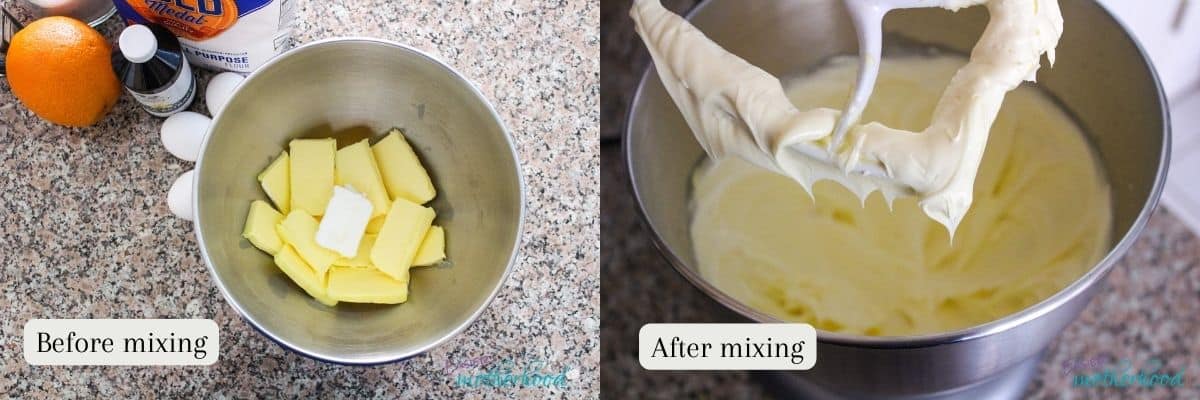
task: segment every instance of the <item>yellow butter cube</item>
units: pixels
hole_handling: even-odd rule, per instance
[[[370,251],[374,244],[377,236],[373,234],[366,234],[361,238],[356,254],[353,258],[341,257],[333,263],[334,266],[357,267],[367,267],[371,266],[369,257]]]
[[[284,217],[263,200],[256,200],[251,203],[243,232],[243,237],[249,240],[254,246],[271,255],[278,253],[283,244],[276,231],[276,227]]]
[[[436,197],[436,191],[427,172],[417,156],[402,134],[399,129],[392,129],[385,137],[374,145],[372,149],[386,188],[392,200],[402,198],[418,204],[423,204]]]
[[[335,180],[335,166],[336,140],[332,138],[325,139],[298,139],[290,142],[290,169],[291,203],[292,208],[306,211],[309,215],[318,216],[323,214],[331,197]]]
[[[372,264],[381,271],[396,279],[407,280],[408,270],[412,263],[421,244],[435,217],[435,213],[433,209],[419,205],[408,200],[401,198],[394,201],[382,228],[377,236],[375,244],[371,250],[370,257]]]
[[[285,214],[289,212],[291,208],[290,191],[290,160],[287,151],[282,151],[280,155],[276,158],[258,175],[257,179],[264,191],[281,213]]]
[[[414,266],[428,266],[439,262],[445,259],[444,246],[445,242],[444,231],[442,227],[438,226],[431,226],[425,235],[423,239],[413,263]]]
[[[365,229],[365,233],[378,233],[386,219],[386,215],[372,218],[368,223]]]
[[[370,202],[372,206],[372,217],[385,215],[390,203],[390,199],[379,172],[370,146],[367,139],[337,150],[335,160],[336,181],[337,185],[348,185],[364,195]]]
[[[334,267],[329,272],[327,292],[331,298],[340,301],[360,303],[396,304],[406,302],[408,293],[408,279],[400,280],[394,279],[376,269],[370,268]]]
[[[277,227],[277,231],[284,242],[294,247],[296,252],[319,274],[324,274],[328,269],[340,256],[335,252],[320,246],[316,242],[315,237],[319,224],[318,220],[300,208],[289,213]]]
[[[329,296],[326,289],[326,275],[315,271],[300,256],[291,246],[283,246],[274,258],[276,265],[294,282],[312,297],[322,304],[333,306],[337,304],[337,300]]]

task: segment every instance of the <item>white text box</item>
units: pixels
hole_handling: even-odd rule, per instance
[[[643,368],[650,370],[808,370],[816,364],[816,333],[814,328],[807,324],[760,324],[756,323],[736,324],[711,324],[648,324],[643,326],[639,333],[639,360]]]
[[[219,356],[219,330],[214,321],[207,319],[35,319],[27,322],[24,328],[24,355],[26,362],[32,365],[210,365],[216,362]]]

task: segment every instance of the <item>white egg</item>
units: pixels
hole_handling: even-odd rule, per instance
[[[194,170],[189,170],[177,178],[170,188],[167,195],[167,204],[170,211],[176,216],[190,221],[193,220],[193,180]]]
[[[194,112],[184,111],[172,115],[163,122],[160,135],[164,147],[173,155],[181,159],[194,162],[198,158],[201,147],[212,121],[209,117]]]
[[[223,72],[212,77],[208,83],[205,94],[206,104],[210,114],[214,116],[218,115],[230,98],[238,85],[244,80],[244,76],[231,72]]]

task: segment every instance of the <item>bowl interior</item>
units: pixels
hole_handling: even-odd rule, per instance
[[[1118,248],[1118,240],[1128,246],[1127,235],[1139,225],[1144,209],[1155,200],[1159,170],[1165,163],[1164,104],[1151,66],[1119,24],[1096,3],[1084,0],[1061,0],[1065,26],[1053,68],[1044,64],[1038,75],[1038,84],[1074,115],[1095,146],[1112,188],[1114,211],[1112,246]],[[771,317],[748,308],[703,281],[696,269],[689,229],[690,176],[698,161],[705,156],[653,70],[641,82],[638,95],[631,106],[625,142],[631,177],[645,217],[673,264],[688,278],[723,303],[752,319],[769,322]],[[703,3],[690,15],[691,22],[724,48],[777,76],[794,76],[835,55],[857,53],[857,44],[851,22],[839,0],[741,1],[713,1]],[[987,11],[982,7],[972,7],[955,12],[938,9],[896,10],[885,17],[885,46],[899,42],[916,43],[968,54],[988,21]]]
[[[497,292],[515,256],[522,217],[522,195],[518,164],[508,134],[484,98],[466,81],[444,65],[415,50],[392,43],[366,39],[342,39],[309,44],[276,58],[247,79],[215,120],[196,169],[196,227],[199,241],[216,281],[231,304],[259,330],[284,345],[312,357],[341,363],[380,363],[405,358],[428,349],[468,325]],[[295,138],[336,136],[341,146],[381,134],[391,127],[400,127],[427,168],[439,193],[431,205],[439,213],[434,223],[445,227],[448,265],[412,269],[409,300],[400,306],[343,304],[330,308],[313,301],[275,267],[271,258],[240,237],[250,201],[265,198],[255,176]]]

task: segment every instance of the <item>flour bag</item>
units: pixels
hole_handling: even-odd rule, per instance
[[[155,23],[163,26],[179,37],[184,53],[192,65],[218,71],[229,71],[245,74],[253,71],[269,59],[286,50],[289,45],[295,17],[296,0],[114,0],[116,8],[128,24]]]

